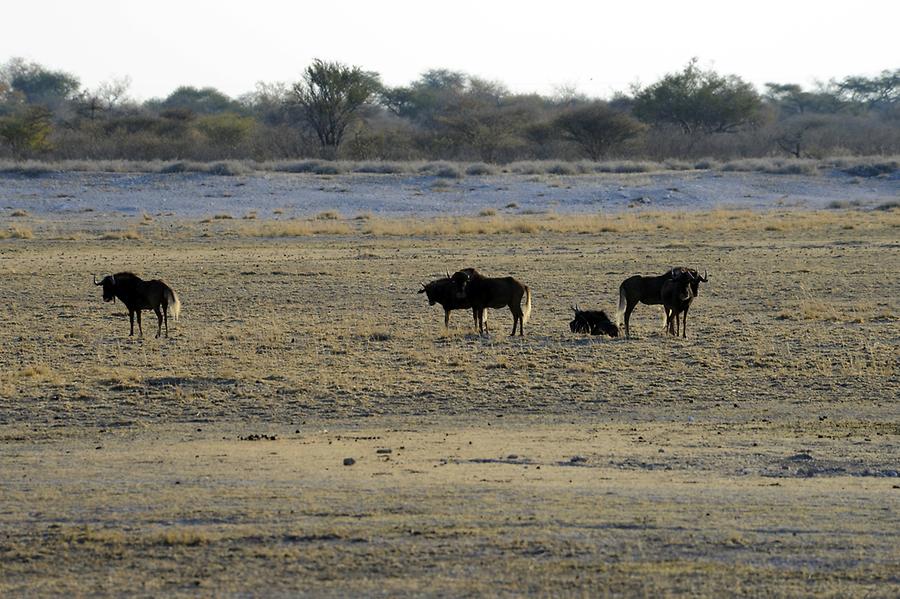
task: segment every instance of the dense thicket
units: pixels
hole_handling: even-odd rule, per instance
[[[74,75],[15,58],[0,66],[0,157],[63,159],[174,159],[213,160],[235,158],[262,160],[321,157],[363,160],[449,159],[494,162],[534,159],[669,158],[712,157],[722,159],[770,156],[882,155],[900,153],[900,68],[871,77],[855,76],[805,89],[795,83],[769,83],[761,92],[737,76],[702,69],[695,60],[647,87],[630,89],[606,101],[567,92],[554,97],[512,93],[501,84],[445,69],[430,70],[405,87],[384,87],[378,74],[351,65],[315,60],[293,84],[259,83],[254,91],[234,99],[213,88],[179,87],[166,98],[137,102],[128,98],[128,78],[105,82],[94,89],[85,89]]]

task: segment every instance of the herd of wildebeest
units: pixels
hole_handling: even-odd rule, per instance
[[[619,287],[619,303],[614,324],[603,310],[579,310],[576,304],[573,308],[575,315],[570,324],[571,332],[619,337],[619,326],[624,325],[625,337],[630,336],[629,319],[637,304],[662,305],[665,318],[665,329],[670,335],[686,337],[687,314],[693,299],[699,294],[699,284],[708,280],[706,272],[701,276],[697,270],[685,267],[673,267],[663,274],[656,276],[635,275],[624,280]],[[518,332],[524,336],[523,326],[529,319],[532,308],[532,294],[529,287],[512,277],[486,277],[473,268],[465,268],[451,275],[448,270],[445,277],[423,284],[418,293],[425,293],[430,305],[439,304],[444,308],[444,327],[448,327],[451,310],[471,309],[475,324],[483,336],[486,331],[485,310],[508,307],[513,316],[512,337]],[[182,304],[174,290],[161,280],[145,281],[130,272],[121,272],[103,277],[99,282],[94,276],[94,284],[103,288],[103,300],[110,303],[118,297],[128,309],[133,336],[135,316],[142,336],[141,310],[154,310],[158,320],[157,339],[164,329],[167,337],[169,309],[177,321]]]

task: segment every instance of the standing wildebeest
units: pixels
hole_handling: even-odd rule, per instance
[[[626,337],[630,337],[629,320],[632,313],[638,302],[648,305],[659,305],[663,303],[661,293],[663,285],[666,281],[671,280],[683,273],[690,271],[696,274],[696,270],[679,267],[670,269],[666,274],[655,276],[645,276],[637,275],[627,278],[620,286],[620,294],[617,315],[617,322],[620,326],[624,323],[624,329]]]
[[[662,301],[666,317],[666,329],[672,336],[677,336],[680,327],[682,338],[686,338],[686,318],[691,303],[699,293],[699,282],[708,282],[708,275],[706,271],[702,277],[694,269],[686,269],[664,283],[661,292]],[[681,325],[679,327],[679,315],[683,315]]]
[[[166,336],[168,336],[168,310],[171,305],[173,317],[177,320],[179,316],[181,305],[177,294],[166,284],[159,280],[145,281],[130,272],[123,272],[105,276],[99,283],[94,275],[94,284],[103,287],[103,301],[112,302],[117,297],[124,303],[129,312],[131,328],[129,336],[133,336],[135,313],[137,314],[137,320],[140,334],[142,337],[141,310],[154,310],[158,319],[158,329],[156,337],[160,337],[163,323],[165,323]]]
[[[485,277],[472,268],[454,273],[452,278],[457,288],[458,297],[467,299],[478,314],[479,333],[484,334],[484,309],[489,308],[499,309],[508,306],[514,318],[511,336],[515,335],[517,324],[519,328],[519,335],[523,335],[523,323],[528,321],[532,307],[531,293],[529,288],[512,277],[493,278]],[[525,306],[523,311],[522,304],[523,296],[525,300]]]
[[[618,327],[610,320],[604,311],[585,311],[579,310],[577,305],[572,308],[575,314],[574,318],[570,323],[570,330],[574,333],[588,333],[592,335],[598,335],[605,334],[611,337],[618,337],[619,331]]]
[[[451,277],[448,270],[445,278],[435,280],[422,286],[418,293],[425,293],[430,306],[436,303],[442,304],[445,314],[445,328],[449,328],[449,323],[450,311],[458,309],[467,309],[472,308],[471,304],[466,297],[459,297],[457,291],[456,286]],[[476,326],[478,325],[478,311],[473,308],[473,319]],[[460,272],[474,272],[474,269],[465,269]]]

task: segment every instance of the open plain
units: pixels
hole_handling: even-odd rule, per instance
[[[317,210],[291,218],[255,212],[251,201],[226,214],[211,206],[206,214],[159,210],[111,215],[80,201],[78,210],[28,209],[27,199],[6,193],[0,254],[0,595],[475,595],[654,596],[791,595],[896,597],[900,592],[900,214],[897,209],[709,208],[591,212],[595,207],[532,214],[500,204],[459,215],[356,214],[366,195],[354,198],[354,212]],[[632,339],[593,338],[568,332],[572,305],[614,312],[622,279],[682,264],[710,271],[689,314],[687,340],[663,336],[658,308],[640,305],[632,318]],[[442,312],[417,293],[421,283],[471,265],[490,275],[512,275],[531,287],[535,306],[523,338],[509,338],[510,312],[490,311],[491,336],[474,335],[470,313],[454,312],[445,332]],[[155,318],[144,313],[144,338],[130,337],[122,303],[104,304],[90,277],[124,270],[166,280],[180,294],[184,309],[168,338],[154,339]],[[897,183],[882,183],[873,197],[889,198]]]

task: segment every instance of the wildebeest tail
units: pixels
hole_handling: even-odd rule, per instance
[[[174,290],[167,286],[165,290],[165,297],[171,313],[175,320],[179,319],[181,308],[181,302]]]
[[[529,286],[525,286],[525,306],[523,312],[523,323],[528,323],[531,314],[532,308],[532,297]]]
[[[616,323],[617,327],[621,327],[623,323],[624,314],[626,307],[627,302],[626,299],[624,287],[624,282],[620,287],[619,300],[618,307],[616,313]]]

